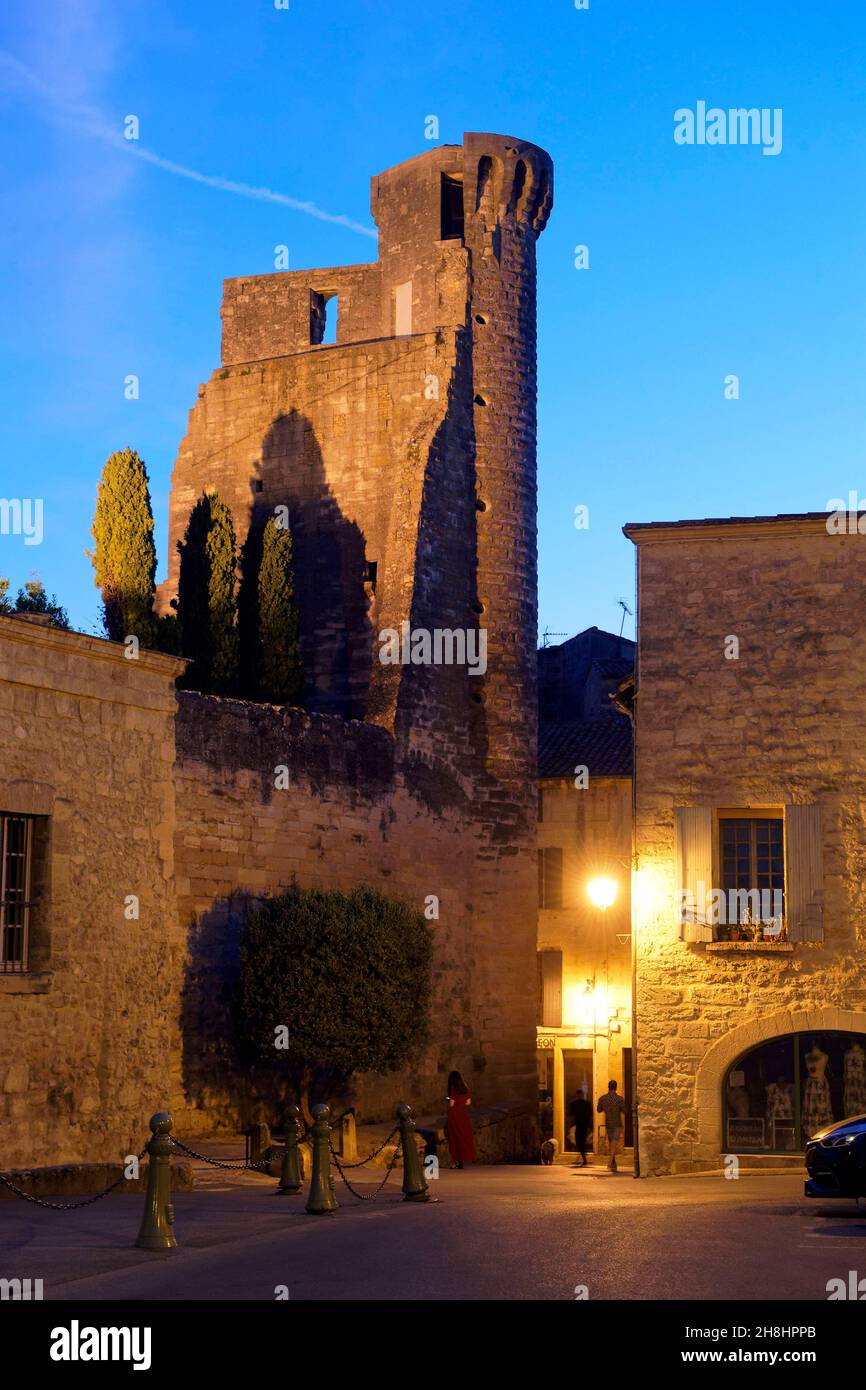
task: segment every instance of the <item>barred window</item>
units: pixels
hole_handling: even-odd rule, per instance
[[[0,813],[0,973],[24,973],[28,968],[33,840],[33,817]]]

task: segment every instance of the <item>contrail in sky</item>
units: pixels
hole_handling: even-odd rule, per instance
[[[338,225],[376,240],[376,230],[357,222],[343,214],[333,214],[321,209],[312,202],[299,200],[273,190],[200,172],[159,155],[126,138],[110,126],[102,113],[91,107],[67,99],[45,83],[29,68],[12,55],[0,49],[0,86],[23,88],[47,103],[58,117],[64,118],[90,135],[157,167],[191,181],[245,198],[278,204],[325,222]]]

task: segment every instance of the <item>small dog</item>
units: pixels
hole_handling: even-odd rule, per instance
[[[541,1160],[543,1165],[549,1166],[553,1165],[554,1157],[558,1150],[558,1142],[552,1138],[545,1139],[541,1146]]]

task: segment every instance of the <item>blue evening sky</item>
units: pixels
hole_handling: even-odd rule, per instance
[[[46,534],[40,547],[0,535],[0,573],[17,586],[35,569],[87,631],[96,623],[97,600],[86,550],[98,474],[107,452],[130,443],[148,461],[158,525],[162,578],[170,469],[198,388],[218,364],[222,277],[273,271],[275,245],[289,245],[291,269],[371,260],[376,242],[351,226],[221,186],[224,182],[265,189],[369,229],[368,177],[425,149],[424,117],[438,115],[441,142],[460,142],[464,130],[489,130],[531,139],[550,151],[556,168],[555,211],[539,245],[539,488],[540,628],[567,635],[593,623],[619,630],[618,597],[634,593],[633,550],[619,530],[625,521],[820,509],[852,488],[863,494],[866,357],[866,9],[861,0],[594,1],[578,12],[572,0],[476,0],[431,4],[406,0],[291,0],[287,11],[266,0],[6,0],[0,22],[0,291],[5,329],[0,340],[0,497],[44,497]],[[754,146],[680,146],[673,139],[675,110],[697,104],[783,109],[783,145],[776,157]],[[141,121],[137,147],[121,139],[125,116]],[[140,400],[124,399],[124,378],[139,375]],[[726,375],[740,378],[740,400],[725,400]],[[590,269],[573,267],[577,244],[589,246]],[[589,507],[589,529],[574,528],[576,506]]]

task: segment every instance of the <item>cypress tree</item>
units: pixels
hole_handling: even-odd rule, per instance
[[[214,492],[202,496],[192,510],[183,542],[179,542],[180,570],[177,612],[183,655],[192,659],[184,683],[195,689],[222,694],[232,694],[237,686],[239,658],[235,570],[236,560],[235,534],[230,510]]]
[[[299,641],[299,621],[294,595],[291,531],[271,518],[265,526],[262,541],[262,552],[258,575],[258,607],[261,660],[259,686],[261,698],[280,704],[299,704],[302,694],[303,680]]]
[[[118,642],[133,633],[144,645],[153,645],[156,627],[153,611],[156,562],[153,518],[147,471],[143,461],[134,450],[127,448],[109,455],[99,485],[92,531],[95,547],[89,554],[94,567],[96,584],[102,594],[102,620],[107,637]]]

